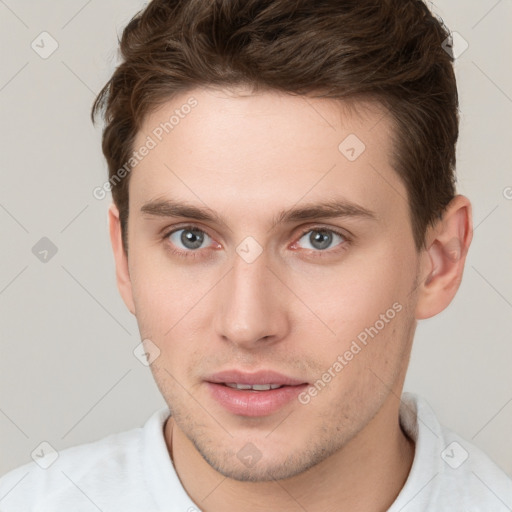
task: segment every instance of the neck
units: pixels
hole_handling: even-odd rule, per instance
[[[191,442],[170,417],[164,427],[165,435],[170,454],[181,482],[190,497],[205,512],[232,512],[242,510],[249,512],[276,510],[284,511],[333,512],[342,509],[357,512],[376,512],[386,510],[390,507],[404,485],[410,470],[414,456],[414,443],[405,435],[400,427],[398,413],[400,401],[391,393],[379,412],[364,429],[340,450],[309,470],[292,478],[267,482],[242,482],[227,478],[212,468],[203,458]]]

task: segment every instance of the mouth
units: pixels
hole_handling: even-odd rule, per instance
[[[262,391],[266,391],[276,389],[283,387],[283,385],[277,384],[252,384],[254,385],[249,384],[229,383],[222,384],[233,389],[243,390]]]
[[[226,410],[232,414],[251,417],[266,416],[270,415],[290,404],[309,384],[299,379],[294,378],[269,370],[263,370],[252,373],[247,373],[235,370],[217,373],[208,377],[205,382],[210,392],[211,397]]]

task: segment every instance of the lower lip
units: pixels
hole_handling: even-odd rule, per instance
[[[230,412],[238,415],[251,417],[266,416],[271,414],[277,411],[285,405],[295,399],[308,385],[284,386],[280,388],[266,391],[240,390],[229,387],[225,385],[209,382],[206,383],[214,399]]]

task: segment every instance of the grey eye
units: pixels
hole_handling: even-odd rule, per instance
[[[344,239],[342,236],[332,231],[328,230],[315,229],[309,231],[302,236],[300,240],[306,239],[306,242],[310,244],[310,247],[305,247],[309,249],[322,250],[329,248],[333,241],[334,237],[338,237],[342,242]]]
[[[184,248],[190,250],[194,250],[200,248],[205,240],[210,238],[207,234],[200,230],[195,228],[181,228],[171,233],[169,236],[170,241],[179,248]],[[182,244],[182,247],[179,245]]]

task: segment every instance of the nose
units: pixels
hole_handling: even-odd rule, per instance
[[[289,314],[287,310],[285,293],[283,285],[268,266],[268,260],[264,251],[256,260],[249,263],[237,254],[234,255],[233,265],[230,271],[222,281],[222,286],[218,288],[218,305],[215,318],[217,335],[222,339],[245,349],[254,349],[276,343],[285,337],[289,328]]]

